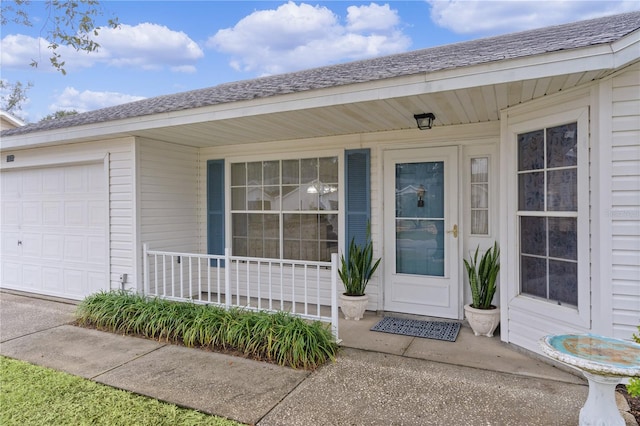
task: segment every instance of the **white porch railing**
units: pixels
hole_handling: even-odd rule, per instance
[[[165,299],[222,306],[227,308],[234,307],[258,311],[286,311],[298,317],[330,323],[333,334],[338,341],[338,306],[337,302],[338,254],[332,254],[331,262],[317,262],[230,256],[230,249],[225,249],[225,255],[210,255],[151,250],[144,244],[143,269],[144,294]]]

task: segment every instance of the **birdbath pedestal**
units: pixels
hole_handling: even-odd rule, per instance
[[[597,425],[602,426],[624,426],[625,422],[620,414],[615,401],[615,389],[624,377],[640,377],[640,344],[618,339],[591,334],[564,334],[546,336],[539,341],[543,351],[549,357],[579,369],[588,380],[589,388],[588,398],[580,411],[579,426]]]

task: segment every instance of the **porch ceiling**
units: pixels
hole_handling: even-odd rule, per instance
[[[435,126],[441,126],[498,121],[501,109],[569,89],[604,76],[609,70],[600,70],[561,75],[550,77],[423,94],[350,103],[345,98],[345,103],[329,106],[225,119],[220,119],[180,125],[132,131],[117,136],[136,136],[196,147],[210,147],[226,145],[311,138],[408,129],[416,129],[416,124],[413,115],[424,112],[432,112],[436,115]]]

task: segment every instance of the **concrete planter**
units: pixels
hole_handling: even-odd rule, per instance
[[[494,332],[500,321],[500,309],[494,306],[490,309],[475,309],[468,304],[464,306],[465,315],[473,331],[476,336],[483,336],[492,337]]]
[[[362,318],[367,306],[368,302],[368,295],[356,296],[350,296],[343,294],[340,295],[341,306],[340,306],[343,313],[345,319],[348,320],[352,319],[357,321]]]

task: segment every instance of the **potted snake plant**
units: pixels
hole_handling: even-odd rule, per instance
[[[368,224],[367,229],[367,236],[364,244],[360,245],[355,242],[355,238],[351,239],[346,258],[343,252],[340,259],[341,265],[338,271],[339,276],[344,285],[345,292],[340,295],[341,307],[345,319],[351,319],[358,320],[362,318],[368,302],[368,297],[365,293],[366,286],[379,265],[381,259],[373,260],[373,247],[370,235],[370,227]]]
[[[495,294],[497,277],[501,266],[499,262],[500,250],[496,241],[494,245],[485,252],[478,262],[479,250],[477,246],[475,253],[469,260],[464,259],[464,263],[467,274],[472,296],[472,303],[464,306],[465,315],[473,331],[476,336],[484,335],[482,336],[492,337],[500,319],[500,309],[491,303]]]

